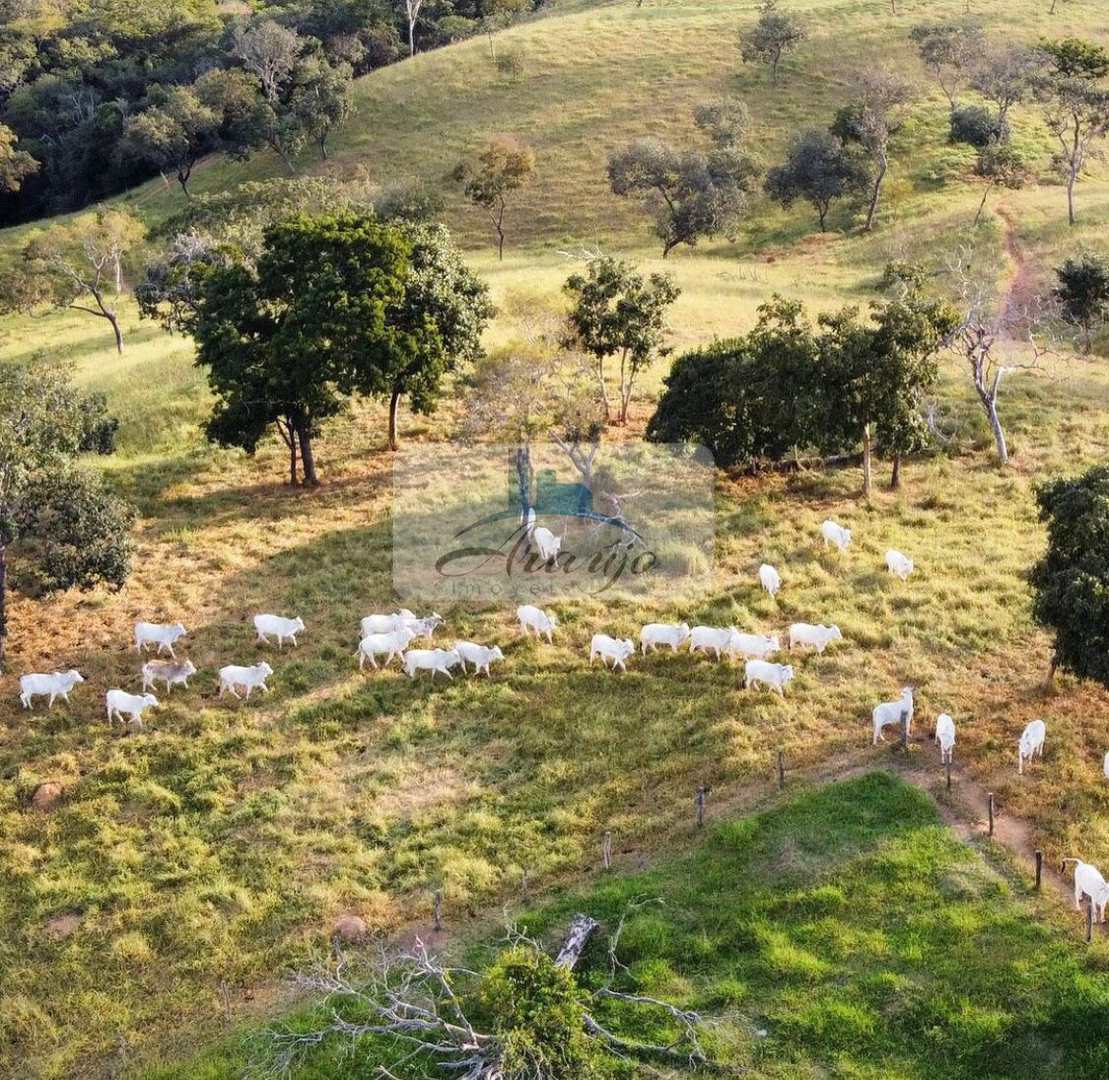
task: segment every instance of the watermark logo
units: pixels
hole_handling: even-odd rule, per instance
[[[712,568],[714,537],[714,472],[710,455],[703,448],[630,442],[571,451],[557,444],[497,445],[422,444],[400,452],[394,464],[393,575],[395,589],[405,602],[430,604],[466,601],[518,601],[625,594],[660,597],[708,581]]]

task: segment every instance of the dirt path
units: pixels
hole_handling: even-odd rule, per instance
[[[1036,284],[1032,266],[1020,244],[1016,224],[1010,207],[998,206],[997,214],[1004,224],[1004,246],[1011,268],[1001,305],[1002,320],[1011,338],[1018,336],[1023,317],[1030,309],[1036,297]]]

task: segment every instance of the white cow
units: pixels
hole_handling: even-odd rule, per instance
[[[288,618],[271,614],[258,614],[252,619],[257,632],[259,641],[269,643],[268,635],[272,634],[276,636],[280,648],[283,644],[284,639],[288,638],[295,647],[297,645],[296,634],[304,630],[305,626],[301,617]]]
[[[377,669],[376,655],[386,655],[384,663],[387,667],[394,657],[401,658],[403,664],[402,654],[415,635],[413,630],[405,625],[390,632],[366,635],[360,642],[356,655],[359,660],[359,670],[363,669],[365,660],[369,659],[373,667]]]
[[[607,666],[610,659],[612,662],[612,670],[615,671],[617,667],[626,671],[626,659],[634,653],[634,643],[629,639],[616,639],[608,635],[598,633],[592,636],[590,652],[590,665],[597,656],[601,656],[603,663]]]
[[[912,572],[914,568],[913,561],[902,553],[894,549],[889,549],[885,554],[885,561],[889,572],[904,582]]]
[[[1042,760],[1046,730],[1046,726],[1044,720],[1033,720],[1027,725],[1022,733],[1018,742],[1018,774],[1023,774],[1023,766],[1026,760],[1031,760],[1037,753]]]
[[[436,649],[426,650],[410,650],[405,653],[403,659],[405,671],[409,678],[414,678],[417,670],[430,670],[433,680],[436,673],[441,671],[449,678],[453,678],[449,669],[461,663],[461,656],[455,650]]]
[[[561,549],[562,537],[557,536],[550,530],[542,526],[536,526],[531,531],[530,537],[538,550],[541,561],[545,564],[556,559]]]
[[[517,607],[517,616],[524,634],[528,636],[531,630],[535,631],[537,637],[545,633],[550,643],[552,639],[553,631],[558,625],[556,616],[530,604],[526,604]]]
[[[433,638],[434,632],[444,621],[442,617],[436,613],[432,613],[431,615],[423,618],[407,617],[401,625],[405,628],[411,630],[415,639],[426,637],[430,640]]]
[[[1109,900],[1109,887],[1097,867],[1076,858],[1067,858],[1062,861],[1060,872],[1064,871],[1068,863],[1075,863],[1074,882],[1074,895],[1076,909],[1080,909],[1082,896],[1088,896],[1093,907],[1094,921],[1105,923],[1105,908]]]
[[[775,597],[781,586],[781,579],[779,573],[775,567],[765,563],[760,566],[758,574],[760,582],[763,588],[771,597]]]
[[[146,662],[142,668],[142,690],[146,691],[154,687],[156,681],[164,681],[167,694],[173,685],[183,685],[187,690],[188,684],[186,680],[198,671],[191,661],[187,659],[181,662],[159,660],[155,659]]]
[[[644,625],[640,632],[640,640],[642,652],[646,653],[660,645],[669,645],[674,653],[690,637],[690,629],[687,623],[677,624],[652,623]]]
[[[690,632],[690,653],[700,650],[713,650],[717,659],[727,650],[733,635],[738,633],[735,627],[723,628],[704,626],[695,626]]]
[[[106,702],[107,718],[110,725],[113,721],[113,716],[117,717],[121,723],[125,723],[124,716],[129,716],[133,725],[142,728],[142,713],[148,708],[157,707],[159,703],[156,697],[149,693],[134,695],[119,689],[111,689],[106,694]]]
[[[466,663],[474,664],[475,673],[479,673],[483,669],[491,678],[490,663],[504,659],[504,655],[499,646],[488,647],[474,642],[461,640],[453,642],[452,649],[460,656],[463,672],[467,671]]]
[[[945,764],[951,761],[953,748],[956,740],[956,734],[954,722],[950,715],[943,713],[937,717],[934,738],[939,745],[941,752],[941,763]]]
[[[851,542],[852,535],[851,530],[841,526],[829,518],[820,525],[820,530],[825,546],[834,545],[841,552],[845,551]]]
[[[769,636],[737,632],[733,632],[730,636],[726,651],[733,658],[738,655],[743,657],[764,660],[774,653],[780,651],[780,640],[777,635]]]
[[[229,665],[220,669],[219,674],[220,688],[218,697],[222,697],[225,691],[229,691],[234,697],[239,698],[238,689],[245,689],[245,696],[249,698],[253,689],[257,688],[268,693],[268,687],[265,680],[273,674],[273,668],[267,663],[263,661],[251,666]]]
[[[48,709],[52,707],[56,698],[60,696],[68,703],[69,699],[68,695],[74,686],[86,681],[75,668],[65,672],[55,672],[51,674],[41,674],[35,673],[23,675],[20,679],[20,700],[24,709],[31,709],[34,696],[49,695]]]
[[[798,645],[806,645],[814,647],[818,653],[822,655],[829,643],[843,640],[843,636],[837,625],[826,626],[822,624],[795,623],[789,627],[789,646],[791,650]]]
[[[873,744],[877,745],[882,739],[882,731],[885,726],[900,725],[902,712],[907,713],[906,728],[910,730],[913,714],[913,688],[906,687],[901,690],[899,699],[895,701],[882,703],[876,706],[872,712],[873,726]]]
[[[794,676],[794,670],[792,666],[772,663],[757,659],[747,660],[745,667],[745,688],[749,689],[757,685],[765,685],[768,689],[775,690],[784,698],[784,690]]]
[[[407,609],[402,609],[392,614],[375,614],[364,617],[361,621],[361,638],[373,634],[388,633],[416,620],[416,615]]]
[[[158,624],[140,621],[134,626],[135,650],[142,652],[147,644],[156,644],[158,654],[165,648],[171,656],[175,658],[173,644],[188,632],[181,623],[169,624]]]

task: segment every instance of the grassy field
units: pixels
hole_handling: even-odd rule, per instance
[[[973,851],[942,826],[930,798],[887,774],[878,772],[792,797],[777,809],[720,824],[688,855],[645,872],[608,877],[537,911],[513,913],[520,930],[554,947],[575,910],[599,918],[602,927],[578,969],[582,986],[602,986],[609,978],[608,941],[622,915],[628,917],[619,940],[620,989],[698,1011],[706,1020],[705,1046],[727,1075],[796,1080],[832,1076],[909,1080],[938,1075],[950,1080],[984,1077],[1097,1078],[1109,1068],[1109,985],[1104,972],[1109,956],[1100,943],[1091,951],[1060,930],[1050,911],[989,847]],[[251,1030],[182,1067],[151,1073],[148,1080],[224,1080],[266,1060],[266,1041]],[[364,1077],[377,1061],[395,1066],[396,1050],[366,1042],[357,1056],[344,1058],[337,1043],[310,1054],[292,1074],[293,1079]],[[642,1039],[641,1016],[620,1005],[601,1018],[613,1031]],[[466,966],[483,967],[497,947],[493,934],[465,948]],[[295,1030],[320,1024],[320,1015],[309,1010],[286,1021]],[[675,1035],[663,1025],[649,1034],[662,1041]],[[649,1075],[687,1075],[664,1068]]]
[[[448,635],[502,642],[507,662],[492,682],[410,683],[397,673],[359,676],[352,658],[360,615],[394,607],[390,575],[390,466],[380,411],[359,405],[320,440],[321,491],[291,492],[275,445],[251,460],[203,445],[197,429],[209,402],[189,346],[125,310],[128,351],[118,358],[101,322],[78,314],[0,323],[0,359],[61,358],[122,417],[121,454],[97,464],[141,509],[135,575],[120,593],[73,594],[14,606],[10,669],[0,680],[0,926],[0,1074],[37,1079],[118,1075],[190,1050],[228,1006],[235,1018],[276,1007],[276,975],[319,950],[337,914],[355,910],[381,931],[426,918],[432,890],[442,889],[452,923],[514,897],[525,868],[536,892],[559,890],[594,865],[600,837],[611,828],[627,866],[684,844],[692,790],[707,782],[722,799],[766,774],[779,747],[799,766],[865,744],[871,705],[913,683],[922,725],[944,709],[959,723],[958,757],[995,790],[1002,808],[1030,817],[1050,858],[1073,854],[1109,862],[1109,792],[1099,766],[1109,742],[1109,695],[1065,679],[1045,698],[1047,640],[1030,625],[1024,573],[1043,545],[1031,498],[1035,481],[1105,459],[1109,445],[1109,368],[1061,350],[1038,374],[1013,373],[1001,400],[1014,466],[999,473],[964,371],[948,357],[939,396],[959,430],[946,452],[907,465],[904,490],[859,502],[857,470],[718,480],[717,563],[710,587],[669,607],[593,602],[559,607],[563,629],[552,646],[521,642],[506,609],[445,610]],[[335,149],[338,174],[421,175],[437,184],[454,159],[494,126],[520,132],[540,150],[541,177],[517,210],[510,254],[497,264],[479,218],[453,200],[447,214],[496,296],[555,297],[574,263],[562,251],[593,242],[673,274],[684,291],[673,315],[678,349],[749,328],[757,305],[779,291],[821,309],[868,301],[886,260],[919,257],[940,268],[966,238],[978,195],[964,179],[968,155],[945,145],[938,92],[900,135],[883,227],[864,237],[841,212],[830,235],[814,236],[809,212],[756,209],[740,237],[658,260],[639,214],[603,189],[606,150],[649,130],[681,136],[692,103],[730,90],[748,98],[768,157],[798,119],[823,122],[842,99],[848,70],[878,53],[909,65],[904,33],[910,23],[963,10],[960,3],[917,4],[895,20],[884,3],[804,3],[812,34],[772,96],[762,71],[737,68],[735,29],[753,16],[749,3],[645,4],[566,9],[506,34],[527,57],[519,84],[499,83],[480,42],[465,43],[380,72],[359,84],[360,116]],[[656,616],[779,630],[794,620],[838,622],[847,641],[821,658],[804,658],[787,701],[742,692],[735,669],[684,656],[647,658],[616,679],[584,665],[590,632],[601,625],[624,636]],[[994,213],[973,239],[977,257],[1004,290],[1017,252],[1034,281],[1082,243],[1105,246],[1109,185],[1095,174],[1080,187],[1081,227],[1066,230],[1062,189],[1047,183],[1003,197],[1013,232]],[[190,691],[172,695],[141,737],[122,738],[104,725],[100,693],[110,685],[137,689],[138,660],[127,648],[136,618],[182,619],[200,675]],[[215,701],[213,669],[257,657],[248,616],[261,609],[301,614],[309,628],[299,648],[276,659],[272,694],[243,706]],[[868,1049],[893,1020],[882,1014],[855,1049],[833,1047],[816,1028],[794,1040],[813,1076],[832,1054],[859,1054],[856,1076],[935,1075],[944,1047],[880,1064]],[[1049,20],[1044,2],[974,6],[999,36],[1096,31],[1094,0],[1073,0]],[[76,665],[89,679],[69,706],[28,716],[17,708],[17,673]],[[1049,720],[1047,761],[1017,779],[1014,740],[1033,715]],[[196,174],[198,191],[273,172],[263,155],[245,167],[213,162]],[[432,419],[404,417],[405,439],[449,439],[459,416],[451,401]],[[830,515],[855,529],[856,543],[842,560],[813,543],[819,521]],[[179,197],[148,185],[129,200],[153,223],[172,212]],[[889,581],[880,560],[888,545],[910,552],[919,569],[905,586]],[[47,778],[63,783],[66,796],[49,815],[27,810],[33,788]],[[759,591],[753,572],[764,558],[779,564],[786,582],[777,604]],[[641,432],[664,369],[643,380],[629,433]],[[706,905],[689,896],[690,924],[669,931],[683,947]],[[967,1006],[966,1025],[983,1039],[997,1019]],[[1044,146],[1030,111],[1023,112],[1020,138]],[[491,345],[518,331],[503,317],[489,331]],[[736,979],[765,995],[757,972]],[[25,230],[0,237],[8,253]]]

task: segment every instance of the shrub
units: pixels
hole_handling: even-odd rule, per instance
[[[1010,133],[1007,121],[999,121],[992,111],[982,106],[971,105],[969,106],[958,106],[950,112],[950,138],[952,142],[965,143],[979,149],[988,145],[991,141],[1006,142]]]
[[[524,63],[523,54],[517,50],[501,49],[494,60],[497,71],[503,76],[514,82],[520,78],[524,70]]]

